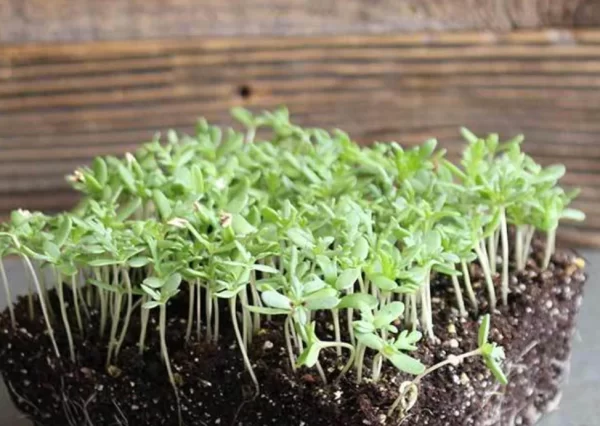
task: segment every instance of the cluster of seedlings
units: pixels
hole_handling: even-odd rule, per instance
[[[189,306],[186,340],[219,343],[221,322],[230,320],[247,371],[259,391],[249,351],[254,336],[271,318],[281,325],[291,368],[312,367],[327,382],[320,360],[322,350],[336,351],[340,361],[338,378],[351,373],[357,382],[380,379],[383,363],[388,363],[416,378],[403,384],[397,401],[388,410],[401,416],[415,404],[420,380],[435,369],[480,355],[499,382],[507,382],[501,368],[503,349],[488,341],[489,315],[482,316],[478,349],[428,368],[411,355],[422,336],[435,341],[432,312],[431,277],[447,275],[461,316],[494,310],[498,303],[507,304],[509,292],[509,268],[524,269],[535,231],[548,234],[543,268],[553,255],[556,230],[561,218],[583,220],[583,213],[567,207],[577,193],[565,191],[556,184],[565,171],[563,166],[542,167],[521,151],[522,136],[502,143],[494,133],[482,139],[463,128],[467,143],[458,166],[448,161],[433,139],[408,150],[395,143],[379,143],[362,148],[342,132],[298,127],[290,122],[286,109],[254,116],[241,108],[232,113],[246,128],[245,132],[225,131],[200,120],[194,137],[169,132],[166,144],[156,139],[121,159],[113,157],[96,158],[90,167],[79,168],[67,179],[86,196],[73,211],[53,216],[19,210],[0,229],[0,256],[19,255],[31,280],[30,304],[39,303],[56,356],[78,361],[72,333],[84,333],[91,309],[99,312],[95,326],[107,343],[107,368],[117,360],[126,336],[137,332],[140,353],[145,352],[150,310],[158,309],[158,330],[166,372],[177,395],[177,382],[171,367],[166,336],[169,301],[185,286]],[[485,275],[487,302],[480,307],[471,283],[469,264],[477,262]],[[316,320],[332,324],[334,339],[322,341],[317,334]],[[56,313],[49,302],[49,272],[55,279],[60,310]],[[69,339],[68,348],[59,347],[54,337],[54,327],[63,327]],[[129,318],[140,309],[141,327],[132,331]],[[4,269],[0,273],[8,300],[12,300]],[[497,273],[501,280],[499,295],[493,281]],[[12,323],[17,326],[12,306],[8,307]],[[67,291],[72,305],[65,303]]]

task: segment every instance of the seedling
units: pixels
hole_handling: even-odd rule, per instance
[[[568,207],[577,192],[567,192],[557,185],[565,170],[562,166],[541,167],[520,150],[521,136],[501,144],[495,134],[482,139],[463,128],[468,143],[459,166],[449,162],[434,139],[407,150],[396,143],[360,147],[344,133],[302,128],[291,123],[286,109],[255,115],[238,107],[233,114],[247,129],[243,132],[221,129],[201,120],[193,137],[170,132],[163,143],[158,138],[122,158],[102,157],[67,178],[85,197],[75,210],[54,217],[17,210],[0,230],[0,256],[19,255],[34,285],[36,297],[30,296],[32,316],[34,300],[39,304],[56,357],[62,355],[53,330],[64,327],[71,362],[78,362],[74,336],[85,333],[89,310],[100,312],[94,325],[107,346],[106,368],[119,364],[120,351],[129,333],[136,333],[140,353],[144,355],[152,310],[158,310],[158,335],[167,377],[179,399],[178,381],[169,354],[167,334],[170,302],[175,298],[187,298],[185,343],[223,344],[223,327],[231,327],[246,370],[259,393],[261,389],[252,364],[254,336],[266,325],[280,327],[291,369],[316,368],[323,383],[329,382],[322,365],[326,353],[335,351],[342,367],[337,378],[381,380],[386,363],[416,378],[403,384],[400,396],[389,412],[410,410],[420,381],[435,369],[480,355],[500,382],[507,381],[499,367],[503,349],[487,342],[489,316],[483,318],[478,349],[426,368],[415,354],[422,336],[436,345],[433,289],[451,283],[460,317],[474,316],[497,307],[495,277],[500,257],[500,301],[509,303],[511,271],[526,268],[535,231],[548,235],[542,269],[551,264],[557,227],[561,219],[583,220],[584,214]],[[58,312],[54,312],[47,284],[39,278],[49,269],[57,279]],[[481,268],[489,307],[480,307],[472,271]],[[0,274],[8,301],[12,299],[3,265]],[[141,308],[139,330],[132,330],[132,315]],[[19,326],[12,306],[8,305],[12,327]]]
[[[483,358],[485,364],[500,384],[505,385],[509,382],[501,368],[501,364],[505,357],[504,349],[494,343],[488,343],[490,324],[490,315],[486,314],[483,318],[479,329],[478,338],[478,348],[460,355],[451,355],[445,360],[428,368],[421,372],[412,380],[407,382],[403,382],[400,387],[400,394],[388,411],[388,417],[392,416],[397,409],[400,408],[400,417],[403,418],[414,405],[418,397],[418,385],[426,376],[443,367],[450,365],[456,367],[460,365],[465,359],[479,356]]]

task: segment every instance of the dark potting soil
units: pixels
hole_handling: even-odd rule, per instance
[[[379,383],[366,381],[356,386],[352,372],[337,385],[323,385],[316,371],[305,369],[292,372],[283,344],[281,323],[269,323],[255,336],[250,355],[261,386],[257,396],[246,372],[229,325],[226,309],[221,312],[221,337],[217,345],[194,341],[184,345],[187,311],[187,296],[184,291],[169,305],[168,344],[178,388],[184,425],[295,425],[317,426],[326,425],[532,425],[545,412],[555,407],[560,397],[561,378],[567,373],[571,337],[585,279],[574,254],[558,252],[548,270],[542,272],[536,265],[543,247],[536,241],[536,252],[525,271],[512,276],[508,306],[493,312],[490,339],[505,347],[507,358],[504,368],[511,382],[505,387],[498,385],[478,358],[470,358],[457,367],[444,367],[421,381],[418,401],[403,420],[386,417],[387,410],[398,395],[399,384],[410,378],[387,366]],[[151,425],[178,425],[177,403],[159,354],[157,312],[152,312],[146,351],[140,356],[136,345],[139,327],[138,309],[132,320],[129,335],[117,360],[106,369],[106,341],[99,338],[94,317],[81,333],[76,330],[74,317],[71,321],[77,348],[77,363],[68,362],[67,340],[60,322],[54,326],[63,357],[56,359],[39,311],[33,321],[29,320],[27,299],[21,298],[15,307],[19,324],[13,331],[6,312],[0,317],[0,368],[15,404],[38,425],[58,426]],[[459,355],[476,347],[478,324],[476,318],[459,319],[450,282],[436,278],[433,282],[434,323],[438,342],[422,341],[415,355],[426,365],[432,365],[447,358],[451,354]],[[322,363],[331,383],[343,365],[346,354],[339,360],[334,350],[326,350]],[[483,279],[476,265],[472,265],[473,281],[481,305],[480,313],[486,313]],[[320,335],[332,339],[332,331],[326,327]]]

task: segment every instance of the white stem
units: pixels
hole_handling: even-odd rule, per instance
[[[490,270],[492,274],[496,274],[496,262],[497,264],[496,257],[497,257],[496,253],[495,236],[496,232],[494,231],[488,238],[488,246],[487,251],[489,256],[489,260]]]
[[[338,383],[341,378],[349,371],[353,364],[356,352],[353,345],[343,342],[331,342],[327,343],[323,343],[321,348],[338,347],[347,349],[350,353],[348,360],[338,376],[333,382]]]
[[[284,334],[288,355],[292,369],[295,373],[296,369],[296,360],[293,351],[292,343],[290,333],[290,329],[291,325],[289,316],[287,316],[284,325]]]
[[[524,266],[523,247],[523,241],[524,237],[523,232],[523,225],[516,225],[515,238],[515,247],[514,252],[517,270],[523,270]]]
[[[432,303],[430,283],[430,271],[428,271],[425,276],[425,284],[426,300],[427,308],[426,312],[427,316],[427,323],[423,326],[426,327],[428,336],[431,340],[435,340],[435,337],[433,329],[432,307]]]
[[[80,310],[79,303],[78,290],[78,286],[77,282],[76,275],[72,275],[71,278],[71,284],[72,296],[76,318],[77,323],[80,333],[83,333],[83,328]]]
[[[246,288],[239,293],[241,301],[242,310],[241,314],[242,324],[242,334],[244,346],[248,347],[250,339],[249,338],[250,331],[249,330],[249,325],[251,325],[251,321],[247,320],[249,316],[246,315],[246,310],[244,306],[248,304],[246,293]]]
[[[487,289],[490,302],[490,306],[491,310],[495,309],[497,301],[491,273],[489,267],[489,262],[483,241],[482,241],[480,245],[475,244],[475,250],[478,256],[481,266],[483,270]]]
[[[121,290],[118,286],[118,282],[119,272],[116,266],[117,265],[113,265],[113,285],[115,286],[116,292],[114,295],[114,298],[112,310],[112,320],[107,354],[106,365],[109,366],[111,362],[112,358],[113,351],[116,344],[116,340],[118,328],[122,306],[122,294]]]
[[[335,337],[335,341],[337,342],[341,342],[341,333],[339,317],[339,310],[337,309],[333,309],[332,312],[334,328]],[[338,345],[338,347],[336,347],[336,353],[338,357],[341,356],[341,349]]]
[[[126,284],[127,294],[127,309],[121,332],[119,339],[116,346],[115,353],[115,357],[119,355],[121,347],[127,334],[132,313],[133,309],[133,291],[128,271],[124,268],[122,272],[123,277]]]
[[[205,304],[207,328],[206,333],[206,337],[207,341],[212,341],[213,337],[213,323],[212,319],[213,315],[213,311],[212,306],[213,308],[212,292],[210,287],[210,283],[207,283],[206,292]]]
[[[145,348],[145,342],[147,331],[147,326],[149,318],[150,313],[149,309],[144,308],[144,304],[149,300],[147,295],[142,296],[142,300],[140,316],[141,325],[140,326],[140,334],[138,343],[139,353],[141,356],[144,352]]]
[[[421,314],[421,326],[424,330],[428,321],[427,308],[427,302],[426,291],[424,287],[424,286],[420,288],[419,292],[420,296]]]
[[[417,300],[417,297],[414,293],[410,295],[411,307],[411,323],[413,331],[415,331],[418,324]]]
[[[251,275],[251,281],[250,286],[253,304],[255,306],[262,307],[262,302],[260,297],[256,288],[255,277],[255,272],[253,271]],[[260,314],[256,312],[253,315],[253,329],[256,331],[260,330],[261,327]]]
[[[217,298],[214,298],[213,302],[214,306],[214,328],[213,343],[218,343],[220,330],[220,311],[219,302]]]
[[[201,287],[199,280],[197,280],[195,285],[196,289],[196,314],[197,320],[196,327],[197,341],[199,342],[201,338],[202,311]]]
[[[502,250],[502,271],[501,288],[503,305],[505,306],[508,304],[509,282],[509,254],[508,227],[506,217],[506,213],[505,208],[502,208],[500,217],[501,221],[500,230],[501,234]]]
[[[547,233],[547,237],[543,267],[544,269],[548,268],[551,258],[555,251],[555,246],[556,228],[551,228]]]
[[[451,278],[454,289],[456,296],[457,303],[459,311],[461,317],[466,317],[467,315],[461,289],[456,275],[452,275]]]
[[[461,264],[463,275],[464,282],[468,298],[469,298],[470,302],[477,313],[478,309],[478,306],[476,298],[471,282],[469,270],[467,263],[463,260]]]
[[[383,359],[382,355],[379,353],[374,357],[373,364],[372,379],[375,383],[379,380],[382,364],[382,359]]]
[[[358,353],[357,357],[355,359],[355,364],[357,372],[357,382],[359,385],[362,381],[363,373],[364,362],[364,358],[366,350],[365,346],[359,344],[357,351]]]
[[[255,386],[256,391],[256,395],[258,395],[260,391],[259,383],[256,377],[250,361],[247,354],[246,348],[244,344],[242,336],[240,332],[236,314],[236,305],[235,301],[236,297],[234,295],[229,301],[231,318],[233,325],[235,333],[246,368],[248,371]]]
[[[31,262],[27,256],[22,256],[24,262],[26,266],[30,273],[39,296],[39,300],[42,311],[46,324],[47,329],[57,358],[60,358],[60,352],[57,345],[54,334],[54,331],[52,327],[48,313],[47,307],[45,302],[40,284],[35,271]]]
[[[326,386],[328,382],[324,371],[319,361],[317,361],[315,365],[319,374],[321,379]]]
[[[424,377],[440,368],[450,364],[456,366],[458,365],[467,358],[482,355],[479,348],[472,351],[458,356],[452,355],[445,360],[427,369],[409,383],[417,386]],[[393,413],[401,402],[405,395],[401,393],[394,402],[388,411],[386,416],[391,417]]]
[[[195,296],[195,292],[194,285],[191,280],[188,284],[188,313],[186,330],[185,339],[186,342],[189,342],[191,335],[193,326],[194,318]]]
[[[178,408],[178,415],[179,425],[183,425],[182,417],[180,399],[176,381],[173,374],[166,341],[166,303],[160,305],[159,326],[160,339],[161,351],[162,357],[166,367],[169,379],[174,391]]]
[[[12,296],[5,269],[2,257],[0,259],[0,275],[2,279],[6,297],[7,304],[10,316],[12,328],[16,328],[16,320],[15,316]]]
[[[59,273],[56,273],[56,283],[57,295],[59,300],[60,310],[64,328],[67,335],[67,339],[69,344],[69,349],[71,361],[75,364],[75,356],[74,345],[72,335],[65,304],[64,299],[64,289],[63,285],[62,278]]]
[[[523,265],[525,268],[530,253],[532,240],[535,234],[535,227],[530,225],[529,226],[526,232],[525,240],[523,250]]]

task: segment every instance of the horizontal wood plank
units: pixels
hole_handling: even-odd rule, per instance
[[[115,42],[10,46],[0,47],[0,216],[17,207],[55,211],[72,206],[77,196],[69,191],[63,176],[96,155],[122,154],[170,127],[190,133],[197,118],[203,116],[216,123],[230,125],[229,108],[240,104],[256,111],[286,104],[299,124],[344,129],[360,142],[395,140],[408,146],[436,136],[454,158],[462,149],[457,127],[464,125],[479,133],[498,132],[506,138],[520,132],[526,135],[525,149],[544,164],[563,163],[570,169],[564,184],[583,188],[578,204],[590,217],[586,225],[566,226],[561,237],[587,245],[600,245],[600,133],[600,30],[560,31],[550,30],[501,33],[420,33],[407,35],[290,37],[245,37],[129,42]]]
[[[127,39],[185,38],[193,36],[356,34],[421,31],[460,30],[485,30],[504,31],[548,27],[575,27],[595,25],[600,21],[600,10],[594,0],[511,1],[433,0],[255,0],[234,1],[219,0],[5,0],[0,3],[0,42],[81,41]]]

